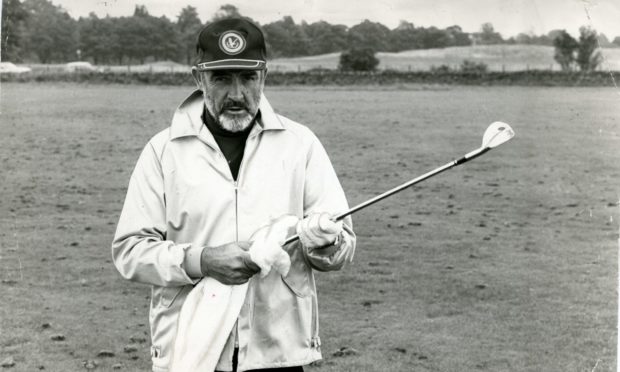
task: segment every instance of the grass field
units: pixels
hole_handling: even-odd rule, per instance
[[[352,205],[478,147],[486,126],[497,119],[510,123],[518,135],[513,141],[468,164],[441,175],[353,217],[359,243],[354,264],[340,272],[318,275],[323,362],[306,371],[612,371],[616,370],[618,229],[620,185],[620,93],[611,89],[530,88],[413,86],[406,88],[268,88],[267,95],[278,111],[313,128],[328,150]],[[172,87],[27,84],[2,84],[1,99],[0,175],[0,361],[15,361],[9,371],[79,371],[97,365],[97,370],[147,371],[149,367],[148,314],[149,288],[122,280],[112,265],[109,248],[131,170],[143,146],[154,133],[167,126],[173,109],[188,92],[188,87]]]
[[[490,71],[560,70],[560,66],[554,60],[554,48],[550,46],[528,45],[481,45],[475,46],[412,50],[395,53],[380,52],[375,55],[381,61],[377,69],[382,70],[389,69],[403,71],[428,71],[433,67],[445,65],[457,70],[463,61],[467,60],[485,63]],[[321,55],[302,57],[269,59],[268,64],[270,70],[280,72],[303,71],[316,68],[331,69],[337,69],[340,56],[340,52]],[[162,61],[140,65],[96,66],[100,71],[111,72],[157,73],[190,72],[191,67],[170,61]],[[600,48],[603,59],[599,69],[603,71],[620,71],[620,48]],[[27,64],[35,72],[59,73],[65,69],[64,64]]]
[[[554,48],[549,46],[527,45],[481,45],[479,46],[457,47],[405,51],[397,53],[377,53],[377,57],[380,61],[378,68],[382,70],[387,69],[421,71],[427,71],[434,67],[445,65],[457,69],[465,59],[487,64],[490,71],[522,71],[531,69],[560,71],[560,67],[554,60]],[[275,59],[269,62],[270,69],[277,71],[302,71],[314,68],[337,69],[340,53],[329,54],[307,57]],[[604,58],[600,67],[603,70],[620,71],[620,48],[604,48],[599,50]]]

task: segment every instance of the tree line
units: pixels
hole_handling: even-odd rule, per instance
[[[99,17],[93,13],[86,17],[73,18],[61,7],[48,0],[2,0],[2,60],[17,62],[59,63],[76,60],[87,60],[97,64],[119,64],[142,63],[151,60],[169,60],[190,65],[193,61],[196,37],[198,32],[205,24],[223,18],[244,17],[234,5],[223,5],[206,23],[201,20],[195,7],[187,6],[181,10],[175,20],[151,15],[144,5],[136,5],[133,15],[120,17]],[[264,30],[269,58],[306,56],[338,52],[358,48],[365,48],[378,52],[397,52],[407,50],[490,44],[527,44],[552,45],[562,30],[555,30],[546,35],[521,34],[504,40],[489,22],[482,25],[479,32],[466,33],[457,24],[443,29],[435,27],[418,27],[407,21],[402,21],[392,30],[382,24],[366,20],[351,27],[321,21],[312,23],[296,23],[292,17],[286,16],[277,21],[261,25],[255,21]],[[603,35],[598,35],[600,41],[612,45]],[[620,37],[616,37],[612,43],[620,47]]]

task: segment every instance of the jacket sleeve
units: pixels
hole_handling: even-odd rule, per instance
[[[348,209],[348,204],[343,190],[327,154],[319,140],[314,136],[307,158],[304,193],[304,217],[312,213],[328,212],[333,215],[340,213]],[[321,271],[339,270],[346,263],[352,261],[356,243],[356,237],[352,228],[352,221],[349,215],[343,221],[343,231],[338,245],[315,249],[308,249],[302,245],[305,259],[312,268]]]
[[[130,179],[127,193],[112,245],[112,257],[115,265],[120,274],[127,279],[139,282],[161,286],[178,286],[196,283],[197,279],[190,278],[187,269],[188,256],[192,254],[196,255],[190,244],[176,244],[172,241],[166,239],[166,221],[164,183],[160,160],[151,141],[141,154]]]

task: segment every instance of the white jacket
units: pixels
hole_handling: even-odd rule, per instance
[[[273,219],[285,214],[292,214],[300,218],[313,212],[340,213],[348,208],[344,193],[326,153],[316,136],[306,127],[274,113],[264,95],[260,102],[261,121],[250,131],[237,181],[233,180],[227,163],[211,134],[201,120],[203,105],[201,92],[195,91],[175,112],[171,126],[153,137],[142,152],[130,180],[126,198],[112,246],[112,256],[117,269],[125,278],[152,285],[150,317],[153,371],[168,371],[178,315],[185,298],[200,278],[200,253],[203,246],[216,246],[235,241],[247,241],[253,233]],[[304,365],[321,358],[318,331],[318,310],[313,270],[326,271],[339,269],[353,257],[356,240],[348,217],[344,222],[344,232],[339,246],[309,252],[298,242],[285,247],[291,258],[291,269],[285,278],[272,271],[266,278],[254,277],[250,280],[246,298],[238,319],[239,371],[254,369]],[[231,371],[235,337],[229,337],[217,366],[218,370]]]

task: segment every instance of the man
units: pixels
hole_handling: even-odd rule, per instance
[[[152,285],[150,316],[153,371],[168,371],[180,310],[190,291],[203,278],[213,278],[223,284],[233,286],[247,283],[247,293],[235,324],[228,336],[216,366],[217,371],[255,370],[302,371],[303,366],[321,358],[318,330],[318,308],[313,270],[324,271],[337,270],[353,258],[355,238],[349,218],[335,224],[329,217],[348,208],[344,194],[324,148],[309,129],[275,113],[262,93],[267,72],[265,41],[260,29],[247,20],[229,19],[207,25],[199,34],[197,43],[198,61],[192,72],[198,87],[176,110],[170,127],[154,136],[142,152],[132,175],[112,247],[114,263],[124,278]],[[285,215],[294,215],[296,223],[292,230],[300,236],[300,241],[282,247],[290,257],[290,269],[285,276],[273,271],[264,277],[256,275],[261,269],[252,260],[248,250],[253,233]]]

